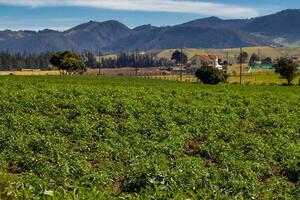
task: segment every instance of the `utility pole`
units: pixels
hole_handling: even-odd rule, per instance
[[[181,65],[180,76],[180,80],[182,83],[183,79],[183,48],[181,48]]]
[[[98,51],[98,59],[99,59],[98,65],[99,64],[99,67],[98,67],[99,68],[98,75],[101,75],[101,65],[102,63],[101,63],[102,58],[101,58],[101,53],[100,50]],[[100,60],[101,59],[101,60]]]
[[[227,50],[226,55],[226,59],[227,63],[226,67],[226,71],[228,71],[229,61],[229,52]]]
[[[138,53],[139,55],[137,48],[134,53],[134,57],[133,55],[134,59],[135,65],[135,75],[137,78],[138,74],[138,70],[139,70],[137,65]]]
[[[242,83],[242,58],[243,54],[242,56],[243,52],[242,47],[240,47],[240,86]]]

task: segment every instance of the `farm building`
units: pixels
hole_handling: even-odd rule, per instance
[[[190,73],[195,73],[197,69],[201,67],[203,64],[207,64],[211,66],[215,67],[221,70],[223,68],[219,63],[218,61],[219,59],[217,55],[207,54],[203,54],[205,55],[197,55],[191,58],[189,62],[190,62],[190,66],[187,68],[187,72]]]
[[[183,67],[184,68],[178,67],[172,67],[170,71],[173,73],[171,74],[179,74],[187,72],[185,71],[187,70]]]

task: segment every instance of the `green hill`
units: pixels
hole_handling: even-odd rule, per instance
[[[182,49],[183,53],[187,55],[189,59],[198,54],[206,54],[206,51],[204,49],[188,48],[186,49]],[[181,49],[168,49],[164,50],[160,52],[156,55],[159,58],[165,58],[170,59],[172,56],[173,52],[177,50],[181,51]]]
[[[279,58],[283,56],[283,55],[279,49],[274,48],[266,46],[260,46],[256,47],[246,47],[242,49],[243,51],[248,53],[249,57],[254,53],[255,53],[261,57],[262,58],[268,57],[275,58]],[[227,55],[227,52],[229,56],[229,60],[235,60],[236,58],[240,53],[240,48],[232,48],[230,49],[224,49],[220,52],[222,52],[224,56],[224,59]]]

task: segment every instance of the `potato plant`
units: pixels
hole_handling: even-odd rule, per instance
[[[300,87],[222,85],[212,86],[120,77],[69,76],[59,77],[25,77],[0,77],[0,199],[112,199],[116,198],[131,199],[300,199]]]

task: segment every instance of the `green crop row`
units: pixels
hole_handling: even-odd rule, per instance
[[[228,85],[209,86],[154,80],[149,80],[120,77],[67,76],[63,77],[18,77],[0,77],[0,199],[112,199],[116,198],[131,199],[300,199],[300,87]]]

